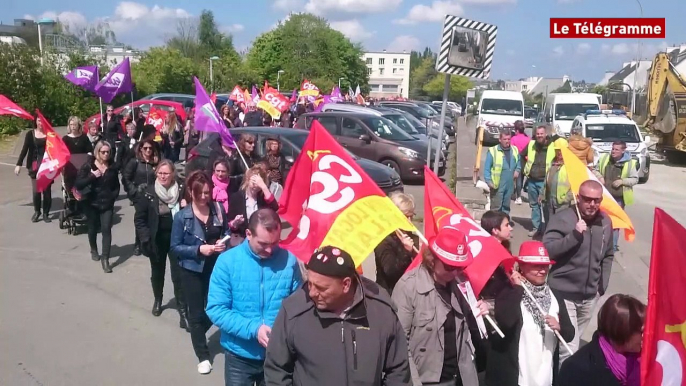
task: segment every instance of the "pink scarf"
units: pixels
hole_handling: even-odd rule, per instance
[[[623,354],[615,351],[611,344],[606,338],[601,335],[599,338],[599,345],[605,357],[607,365],[613,374],[618,380],[621,385],[626,386],[640,386],[640,360],[638,354]]]
[[[226,212],[228,213],[228,192],[229,180],[223,181],[219,180],[213,173],[212,180],[214,184],[213,193],[213,200],[217,202],[222,204]]]

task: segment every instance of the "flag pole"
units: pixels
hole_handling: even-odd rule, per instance
[[[100,111],[101,123],[100,121],[101,128],[101,132],[104,132],[104,121],[103,110],[102,97],[99,97]]]
[[[133,96],[133,91],[130,92],[131,98],[131,102],[130,106],[131,110],[131,115],[134,122],[135,122],[134,112],[133,101],[134,103]]]
[[[250,168],[247,163],[247,162],[241,152],[235,140],[233,140],[233,143],[238,153],[246,168],[246,171]]]

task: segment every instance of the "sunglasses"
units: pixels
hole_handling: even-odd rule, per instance
[[[581,198],[581,200],[587,203],[594,203],[599,204],[601,203],[603,198],[602,196],[597,198],[593,197],[583,196],[585,195],[579,195],[579,198]]]
[[[108,154],[111,152],[108,150],[100,150],[99,153],[104,154]]]
[[[148,151],[152,151],[152,147],[148,146],[146,147],[142,147],[142,150]]]
[[[254,141],[246,141],[246,144],[254,145]]]
[[[444,263],[443,265],[446,272],[454,272],[460,269],[458,268],[460,267],[451,266]]]

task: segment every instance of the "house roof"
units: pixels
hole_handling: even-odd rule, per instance
[[[628,65],[623,68],[608,80],[608,83],[614,83],[616,82],[621,83],[632,73],[633,73],[637,66],[638,65],[634,64],[632,65]]]
[[[541,78],[534,87],[529,90],[528,92],[531,96],[541,94],[545,95],[551,93],[555,90],[563,86],[564,84],[564,78]]]

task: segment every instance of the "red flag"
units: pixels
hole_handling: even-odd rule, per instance
[[[264,94],[257,103],[257,107],[262,109],[275,119],[278,119],[283,112],[287,110],[290,105],[289,99],[284,96],[279,92],[276,89],[266,86],[264,90]]]
[[[465,270],[476,295],[478,295],[497,267],[504,261],[513,258],[500,242],[482,228],[456,198],[452,194],[447,187],[429,168],[425,166],[425,182],[424,205],[425,217],[424,221],[425,227],[425,235],[428,241],[437,234],[439,229],[448,225],[456,228],[463,232],[467,237],[471,251],[474,256],[474,262]],[[421,262],[421,250],[420,253],[414,260],[407,271],[416,268]]]
[[[229,97],[229,99],[238,103],[245,103],[246,101],[245,97],[244,92],[240,87],[240,86],[236,85],[232,91]]]
[[[281,244],[302,261],[307,262],[314,251],[321,246],[330,245],[340,248],[351,254],[358,267],[362,262],[385,237],[398,229],[409,231],[417,231],[414,226],[352,158],[318,122],[314,121],[301,152],[288,175],[280,202],[279,215],[293,226],[293,230]]]
[[[49,187],[52,182],[68,162],[71,154],[61,138],[59,136],[37,108],[36,113],[39,118],[46,136],[46,145],[43,158],[36,175],[36,191],[42,192]]]
[[[161,135],[161,131],[164,125],[167,114],[167,111],[153,107],[151,107],[149,113],[147,117],[146,124],[153,125],[156,129],[156,135],[154,140],[158,142],[162,141]]]
[[[686,303],[683,298],[686,293],[686,244],[677,240],[686,240],[686,229],[661,209],[656,208],[655,212],[650,267],[647,314],[644,329],[641,362],[641,386],[686,385]]]
[[[213,92],[210,96],[210,101],[211,99],[212,103],[216,104],[217,95],[216,92]]]
[[[0,115],[9,115],[24,119],[33,120],[34,118],[27,112],[8,98],[0,94]]]
[[[301,85],[299,96],[309,96],[316,97],[320,95],[320,91],[317,86],[312,83],[308,80],[304,79]]]

